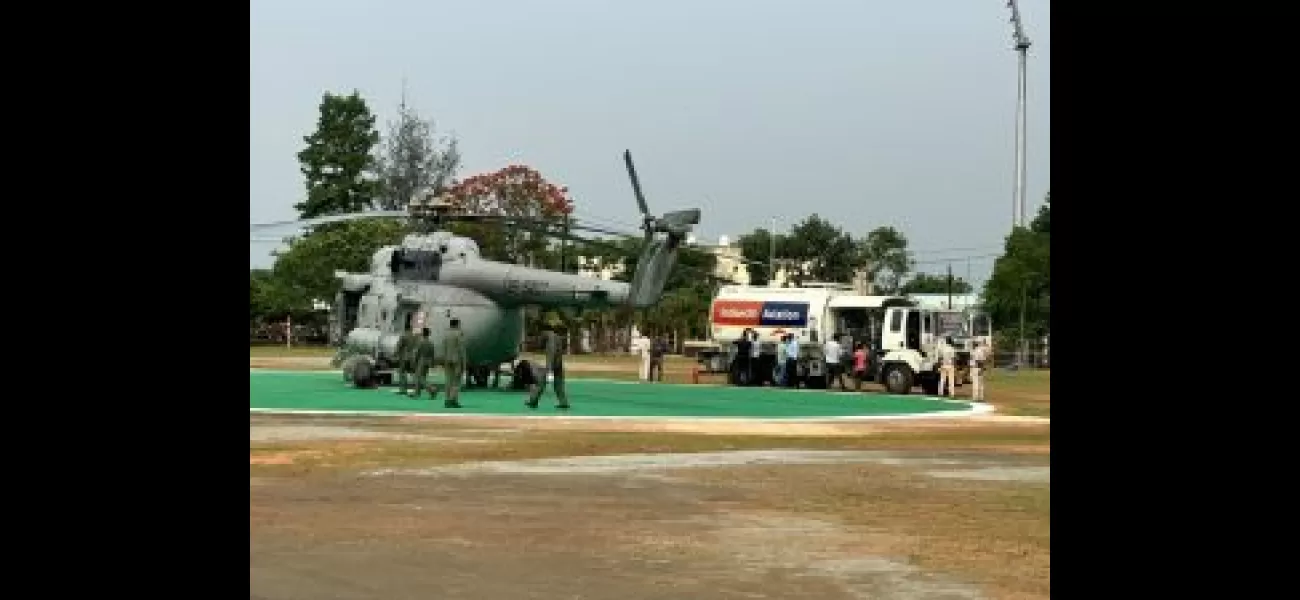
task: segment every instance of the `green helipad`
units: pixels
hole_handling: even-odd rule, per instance
[[[441,396],[435,403],[426,396],[416,400],[394,393],[394,388],[357,389],[345,384],[338,372],[302,372],[250,369],[250,412],[337,414],[548,416],[561,414],[567,418],[660,418],[773,419],[889,419],[909,417],[948,416],[986,412],[987,406],[914,395],[901,396],[865,393],[835,393],[822,391],[630,382],[570,378],[566,383],[572,410],[559,414],[554,408],[555,399],[549,386],[537,411],[524,407],[525,393],[506,389],[508,378],[503,376],[501,389],[462,390],[461,399],[462,409],[444,409]]]

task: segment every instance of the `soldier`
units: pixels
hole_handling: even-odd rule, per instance
[[[412,330],[409,318],[395,348],[395,358],[398,368],[398,388],[397,393],[408,395],[408,377],[414,369],[414,352],[419,342],[419,338]]]
[[[570,408],[565,390],[563,365],[564,343],[560,334],[561,328],[553,327],[543,334],[547,367],[557,398],[557,409],[566,410]],[[544,392],[546,383],[545,374],[536,388],[536,393],[530,395],[530,399],[526,404],[529,408],[536,409],[541,396]]]
[[[467,356],[466,347],[459,319],[453,318],[449,324],[449,328],[443,341],[443,348],[442,357],[446,379],[447,397],[445,404],[446,408],[461,408],[459,401],[459,384],[462,373],[467,362]]]
[[[430,329],[426,327],[421,330],[421,337],[417,342],[413,354],[413,359],[415,366],[415,374],[416,388],[411,397],[418,398],[422,392],[427,389],[432,399],[436,399],[438,392],[437,386],[427,382],[429,372],[434,364],[435,356],[435,348],[430,336]]]
[[[937,342],[937,352],[940,368],[940,375],[938,392],[940,396],[955,397],[955,363],[956,353],[951,340],[940,338]]]
[[[975,341],[975,347],[972,353],[971,360],[970,374],[972,383],[972,399],[979,401],[983,401],[984,397],[984,373],[989,354],[987,346]]]

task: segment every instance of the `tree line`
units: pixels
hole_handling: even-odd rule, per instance
[[[349,94],[323,94],[315,130],[305,138],[298,159],[305,186],[304,200],[294,205],[301,219],[373,209],[401,210],[422,190],[445,195],[466,212],[503,214],[551,222],[558,231],[570,220],[576,203],[566,190],[527,165],[509,165],[496,171],[459,179],[460,157],[456,138],[439,134],[433,122],[403,104],[382,136],[367,102],[355,91]],[[879,293],[940,293],[950,291],[947,275],[916,272],[906,236],[893,227],[878,227],[857,238],[814,213],[784,233],[760,228],[737,239],[753,286],[770,282],[773,241],[778,264],[795,284],[810,281],[849,283],[860,269]],[[321,322],[327,317],[313,307],[313,300],[331,302],[337,289],[334,271],[368,272],[372,255],[382,246],[397,244],[409,229],[401,220],[369,219],[318,226],[286,240],[287,248],[277,251],[272,269],[250,270],[250,327],[254,329],[289,318],[304,324]],[[629,326],[668,335],[677,341],[706,338],[710,302],[720,285],[744,282],[716,274],[716,256],[702,247],[684,247],[660,304],[646,310],[532,311],[527,322],[531,334],[544,323],[563,323],[572,331],[588,330],[593,349],[599,352],[627,346]],[[477,240],[484,258],[566,272],[613,267],[615,280],[631,281],[642,240],[633,236],[589,243],[569,242],[527,231],[487,224],[453,223],[450,230]],[[985,293],[997,326],[1006,325],[1024,297],[1037,302],[1025,321],[1038,326],[1045,322],[1047,284],[1038,250],[1046,247],[1044,211],[1028,230],[1014,232],[1008,239],[1008,257],[1000,259]],[[952,293],[970,293],[972,285],[958,277],[952,278]],[[1021,276],[1033,283],[1012,290]]]

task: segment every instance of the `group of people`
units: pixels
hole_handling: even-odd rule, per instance
[[[424,390],[435,400],[440,391],[437,385],[429,381],[429,372],[435,364],[441,363],[444,368],[446,392],[445,408],[463,408],[459,402],[460,383],[468,363],[466,343],[459,319],[452,318],[440,349],[435,347],[429,328],[424,327],[417,336],[408,323],[398,341],[395,351],[398,375],[398,393],[417,399]],[[554,327],[543,333],[546,363],[545,373],[539,375],[527,360],[518,361],[513,371],[516,386],[527,389],[529,393],[525,406],[535,410],[545,389],[548,372],[557,398],[557,409],[570,409],[565,388],[563,357],[565,349],[563,336]],[[408,377],[414,375],[414,391],[409,391]]]
[[[437,349],[430,338],[431,332],[428,327],[422,328],[419,336],[414,334],[409,323],[405,326],[403,334],[399,337],[395,351],[398,370],[398,393],[416,398],[426,389],[435,400],[439,392],[437,386],[428,380],[429,371],[438,362],[442,362],[446,379],[447,395],[444,404],[445,408],[461,408],[459,401],[459,387],[467,360],[465,343],[459,320],[452,318],[447,333],[443,338],[442,349]],[[408,392],[408,377],[414,373],[415,392]]]
[[[846,356],[841,334],[835,334],[822,345],[828,389],[838,384],[840,391],[848,391],[845,375],[853,378],[853,391],[860,391],[863,382],[867,380],[871,352],[863,342],[853,342],[852,353]],[[751,384],[759,379],[755,370],[759,363],[760,347],[757,330],[746,328],[737,342],[737,353],[732,364],[734,380],[743,385]],[[776,345],[775,378],[774,385],[782,387],[797,387],[800,343],[796,336],[788,333],[781,336]],[[937,338],[935,351],[939,361],[939,395],[955,396],[956,378],[956,351],[951,338]],[[969,367],[972,386],[972,399],[980,401],[984,400],[984,378],[990,348],[975,342]]]
[[[956,397],[956,350],[950,337],[937,337],[935,350],[939,364],[939,375],[938,396]],[[972,386],[971,399],[981,402],[984,398],[984,377],[986,370],[986,364],[990,357],[988,347],[976,341],[973,346],[970,358],[969,371]]]
[[[840,334],[834,334],[823,346],[823,355],[826,368],[827,388],[838,382],[841,391],[848,391],[844,378],[847,371],[854,381],[854,391],[860,391],[863,382],[867,376],[867,369],[869,358],[868,351],[865,344],[861,342],[854,342],[851,357],[852,363],[849,369],[844,368],[844,351]]]

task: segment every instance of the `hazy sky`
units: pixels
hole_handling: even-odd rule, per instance
[[[908,237],[923,271],[943,271],[942,259],[954,257],[954,274],[966,275],[968,255],[975,281],[984,280],[1010,226],[1013,182],[1016,63],[1004,0],[800,0],[660,0],[646,4],[605,0],[478,0],[471,2],[400,0],[270,0],[250,3],[250,222],[294,219],[293,205],[305,192],[295,156],[315,124],[321,93],[360,90],[382,122],[393,116],[406,78],[408,103],[461,141],[463,176],[518,162],[533,166],[554,182],[570,186],[580,218],[629,229],[637,224],[637,212],[620,156],[631,148],[652,213],[697,206],[704,210],[699,236],[714,243],[719,235],[735,236],[777,219],[781,230],[815,212],[859,235],[879,225],[895,225]],[[1047,0],[1021,0],[1022,16],[1033,44],[1029,57],[1028,208],[1031,219],[1050,184],[1050,6]],[[250,265],[268,266],[274,244],[252,243]]]

